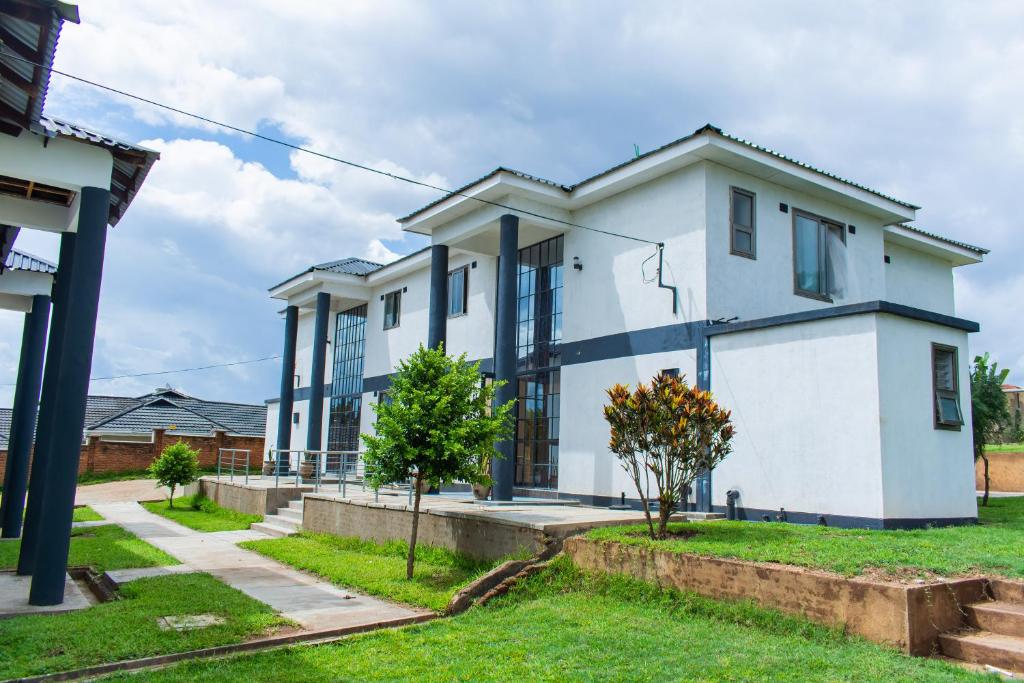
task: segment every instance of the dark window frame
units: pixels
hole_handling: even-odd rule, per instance
[[[792,262],[794,295],[801,296],[829,303],[835,302],[830,293],[832,283],[828,277],[828,242],[827,237],[829,228],[837,228],[840,232],[840,238],[843,244],[847,245],[847,225],[837,220],[794,207],[792,211]],[[805,290],[800,287],[797,266],[797,220],[801,217],[815,221],[818,225],[818,266],[820,274],[819,280],[822,284],[823,291],[817,291]]]
[[[394,329],[400,326],[401,310],[402,289],[398,289],[384,294],[383,330],[387,330]],[[394,310],[394,320],[392,324],[388,325],[388,311],[389,301],[393,299],[395,301]]]
[[[756,193],[731,185],[729,197],[730,252],[730,254],[756,260],[757,242]],[[735,221],[735,195],[747,196],[751,201],[751,226],[738,225]],[[751,250],[747,251],[736,247],[736,235],[737,229],[750,235]]]
[[[470,267],[468,264],[449,271],[447,277],[447,288],[448,294],[446,304],[448,318],[457,318],[468,314],[468,293],[469,271]],[[463,273],[463,293],[460,311],[454,312],[451,309],[452,280],[454,275],[459,272]]]
[[[958,347],[932,342],[931,347],[931,362],[932,384],[933,424],[934,428],[940,430],[961,431],[964,423],[960,392]],[[939,353],[949,353],[952,357],[952,369],[951,376],[953,385],[953,389],[938,386],[937,371],[937,357]],[[942,419],[940,400],[944,398],[951,398],[955,400],[957,409],[957,421]]]

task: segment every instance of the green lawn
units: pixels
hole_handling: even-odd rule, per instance
[[[613,527],[594,530],[588,533],[589,538],[657,548],[684,553],[806,566],[854,576],[872,567],[896,574],[906,574],[907,570],[951,576],[979,572],[1024,578],[1024,498],[991,498],[987,507],[979,506],[979,525],[902,531],[869,531],[774,523],[726,522],[685,523],[669,525],[672,531],[694,531],[697,535],[684,539],[673,539],[654,542],[645,535],[646,527]]]
[[[83,472],[78,475],[78,485],[89,485],[113,482],[117,481],[143,479],[153,479],[146,470],[128,470],[119,472],[105,472],[99,473],[87,472]]]
[[[176,559],[151,545],[139,539],[131,533],[116,525],[105,525],[93,527],[73,529],[68,562],[70,566],[88,565],[99,571],[114,569],[175,565],[179,563]],[[0,569],[14,568],[17,564],[20,541],[0,541]],[[2,622],[6,627],[7,622]]]
[[[911,681],[930,682],[992,680],[942,661],[904,656],[896,651],[745,603],[725,603],[658,588],[620,577],[584,576],[563,559],[506,597],[458,616],[400,630],[381,631],[322,646],[300,646],[217,661],[196,661],[144,674],[152,682],[288,681],[296,683],[319,681],[714,681]],[[122,674],[114,680],[135,681],[138,675]]]
[[[74,508],[73,515],[73,522],[102,521],[104,518],[88,506],[78,506]]]
[[[0,630],[0,679],[63,671],[103,663],[209,647],[243,641],[287,622],[274,614],[270,608],[206,574],[183,574],[136,580],[123,585],[120,592],[123,599],[97,605],[87,609],[63,614],[26,616],[3,620]],[[184,632],[159,630],[157,617],[189,614],[214,614],[225,618],[225,624]]]
[[[263,516],[242,513],[222,507],[208,499],[201,499],[198,510],[193,507],[193,498],[185,496],[174,499],[174,508],[169,508],[166,501],[140,503],[150,512],[161,515],[187,527],[204,532],[239,530],[248,529],[251,524],[263,520]]]
[[[986,445],[985,450],[987,452],[1019,452],[1024,453],[1024,443],[1014,443],[1010,444],[990,444]]]
[[[295,567],[321,576],[337,584],[397,602],[442,611],[452,596],[472,579],[489,570],[494,563],[476,561],[441,548],[418,545],[414,575],[412,582],[405,580],[407,544],[402,541],[379,543],[322,534],[303,533],[297,536],[244,542],[240,545]]]

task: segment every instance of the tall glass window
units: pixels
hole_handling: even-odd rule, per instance
[[[562,328],[563,237],[559,236],[520,250],[518,273],[517,342],[517,378],[518,390],[515,485],[534,488],[558,488],[558,472],[560,373],[560,344]]]
[[[333,347],[333,363],[328,438],[328,450],[352,451],[359,449],[359,439],[365,346],[365,332],[367,309],[366,304],[338,313]]]

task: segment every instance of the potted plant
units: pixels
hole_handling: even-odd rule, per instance
[[[317,460],[313,457],[310,457],[307,453],[302,459],[299,466],[299,474],[302,480],[314,478],[316,474],[315,469]]]
[[[472,488],[474,499],[479,500],[488,500],[493,486],[493,481],[490,476],[490,467],[491,459],[487,454],[483,454],[478,457],[477,466],[477,478],[472,484]]]

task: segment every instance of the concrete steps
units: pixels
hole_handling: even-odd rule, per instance
[[[971,663],[990,666],[1018,673],[1024,673],[1024,590],[1019,584],[995,580],[989,584],[994,600],[969,604],[964,607],[968,628],[939,635],[939,647],[943,655]]]
[[[251,528],[276,537],[281,537],[293,535],[301,531],[303,508],[302,499],[290,501],[287,507],[278,508],[276,514],[265,516],[263,522],[251,524]]]

